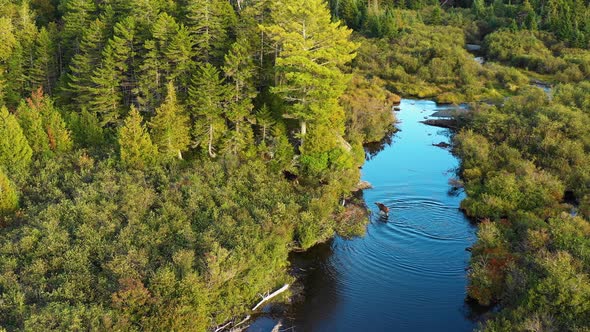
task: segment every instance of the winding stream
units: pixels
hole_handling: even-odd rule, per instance
[[[467,278],[465,270],[468,265],[469,253],[464,250],[476,241],[475,229],[457,207],[465,195],[461,192],[452,192],[448,183],[459,162],[449,151],[431,144],[449,141],[449,131],[419,123],[439,109],[433,101],[403,100],[397,113],[399,131],[393,138],[393,143],[367,161],[362,171],[364,180],[369,181],[375,188],[363,192],[368,206],[373,212],[365,237],[348,240],[337,237],[328,243],[314,247],[308,253],[291,255],[294,265],[305,266],[306,275],[303,280],[303,300],[296,302],[283,321],[283,328],[292,327],[296,331],[469,331],[476,327],[476,315],[465,302]],[[274,325],[270,318],[256,320],[248,331],[269,331]],[[385,203],[390,209],[388,220],[380,218],[375,202]]]

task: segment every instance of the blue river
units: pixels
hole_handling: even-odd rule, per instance
[[[302,299],[293,305],[280,330],[305,331],[471,331],[476,327],[478,316],[466,302],[467,268],[470,255],[465,249],[476,241],[476,229],[458,208],[465,193],[453,189],[448,181],[455,177],[459,161],[446,149],[432,145],[442,142],[450,143],[450,130],[425,125],[420,122],[441,109],[432,101],[403,99],[400,107],[401,111],[396,112],[398,132],[392,137],[392,142],[376,154],[369,157],[362,170],[362,179],[371,183],[374,188],[363,191],[366,204],[373,211],[365,236],[353,239],[336,238],[328,243],[316,246],[306,253],[307,264],[303,284]],[[277,320],[267,318],[255,321],[248,331],[269,331]],[[379,215],[375,202],[383,203],[391,209],[387,219]]]

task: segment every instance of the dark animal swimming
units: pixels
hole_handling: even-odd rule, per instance
[[[389,211],[389,208],[383,204],[381,203],[375,203],[378,207],[380,211],[386,215],[388,215]]]

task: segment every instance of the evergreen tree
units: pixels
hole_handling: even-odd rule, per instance
[[[216,59],[220,59],[225,52],[228,44],[232,27],[236,25],[236,18],[232,7],[228,1],[218,0],[189,0],[187,7],[187,19],[190,32],[195,44],[196,60],[203,62],[210,62]]]
[[[30,107],[25,101],[21,101],[16,113],[20,125],[26,137],[28,142],[34,153],[43,153],[49,151],[49,144],[46,133],[43,127],[43,119],[39,111]]]
[[[122,162],[125,166],[137,169],[143,169],[147,166],[151,165],[155,161],[157,150],[153,144],[147,131],[142,124],[142,118],[138,111],[133,107],[125,120],[124,124],[119,130],[118,137],[118,141],[120,149],[120,157]]]
[[[153,40],[149,40],[145,43],[144,47],[147,54],[144,61],[141,65],[138,86],[139,103],[148,109],[151,110],[161,103],[161,99],[166,93],[165,89],[167,81],[173,81],[176,86],[184,89],[189,85],[190,79],[190,74],[194,67],[194,64],[191,58],[193,42],[188,31],[184,26],[177,24],[173,17],[165,13],[162,13],[152,27],[152,34]],[[180,90],[181,93],[186,93],[186,90]]]
[[[525,16],[524,19],[523,23],[523,27],[526,29],[533,30],[537,30],[538,26],[537,21],[537,16],[532,6],[529,1],[530,0],[524,0],[522,4],[522,11]]]
[[[170,77],[173,69],[163,54],[169,46],[171,37],[179,28],[173,17],[165,13],[161,13],[151,28],[152,39],[145,42],[143,51],[145,55],[142,62],[139,67],[138,85],[137,89],[138,103],[142,109],[152,113],[161,102],[166,94],[165,88],[168,77]]]
[[[103,52],[101,66],[95,70],[92,79],[93,85],[88,89],[91,97],[90,104],[98,114],[103,125],[115,125],[119,123],[125,106],[130,105],[135,99],[131,92],[136,91],[135,86],[137,80],[135,76],[136,60],[136,51],[139,47],[135,37],[135,22],[133,18],[127,18],[114,25],[114,35]]]
[[[97,148],[103,146],[106,142],[105,131],[100,124],[96,114],[88,112],[86,108],[82,108],[82,111],[78,113],[74,112],[69,113],[68,123],[72,131],[76,144],[86,148]]]
[[[132,17],[127,17],[115,25],[113,38],[109,42],[115,56],[117,70],[120,72],[121,80],[120,84],[123,95],[124,106],[129,106],[136,101],[135,93],[137,85],[137,80],[136,70],[138,66],[138,52],[140,48],[140,41],[136,33],[136,20]]]
[[[269,131],[271,130],[276,121],[273,117],[272,114],[265,103],[256,114],[256,123],[260,129],[261,138],[261,142],[264,143],[266,142]]]
[[[51,94],[54,85],[57,79],[58,74],[57,67],[57,51],[56,44],[54,39],[57,35],[57,28],[52,24],[48,29],[44,27],[42,28],[37,36],[35,43],[35,59],[30,76],[31,84],[34,89],[41,87],[48,93]]]
[[[0,17],[0,31],[3,31],[0,34],[0,106],[4,106],[4,97],[7,89],[6,85],[10,83],[6,81],[6,73],[8,69],[7,61],[11,58],[15,47],[17,43],[16,37],[14,35],[13,31],[14,27],[9,17]]]
[[[6,175],[2,168],[0,166],[0,225],[2,225],[2,217],[7,215],[15,211],[18,207],[18,197],[16,189],[14,184]]]
[[[228,98],[230,102],[226,112],[226,117],[231,123],[233,130],[228,133],[228,137],[225,146],[227,151],[233,154],[243,150],[252,145],[252,139],[253,134],[251,128],[248,122],[253,122],[252,112],[253,106],[252,101],[256,94],[253,79],[255,72],[254,64],[252,59],[247,40],[240,39],[233,44],[225,58],[225,64],[223,68],[225,75],[229,80],[231,85],[228,89]]]
[[[31,97],[26,99],[26,104],[21,104],[18,110],[17,116],[30,145],[35,153],[43,153],[51,151],[56,152],[64,152],[69,151],[72,147],[72,143],[71,136],[60,113],[55,107],[53,101],[48,97],[44,95],[41,87],[31,94]]]
[[[5,75],[5,79],[7,83],[4,87],[8,105],[18,105],[22,96],[33,90],[30,80],[31,69],[34,65],[35,53],[35,41],[37,37],[38,31],[34,21],[34,16],[30,10],[28,2],[24,1],[18,7],[13,20],[14,28],[13,32],[17,42],[14,47],[11,57],[7,60],[7,70]]]
[[[14,34],[14,27],[10,18],[8,17],[0,17],[0,31],[3,31],[0,35],[0,63],[1,63],[9,59],[17,42],[16,38]]]
[[[79,51],[72,59],[70,66],[70,73],[68,76],[68,85],[67,90],[71,92],[74,100],[79,107],[89,105],[92,96],[89,89],[94,86],[93,77],[94,72],[101,65],[101,56],[106,40],[106,26],[104,22],[98,19],[91,22],[84,32],[82,40],[79,47]]]
[[[357,45],[349,40],[351,31],[340,26],[340,22],[332,22],[329,11],[322,0],[305,0],[292,3],[277,0],[272,8],[273,25],[262,27],[280,47],[281,51],[276,61],[276,70],[279,76],[278,84],[271,89],[289,105],[285,117],[297,119],[300,123],[302,144],[301,151],[305,155],[302,161],[311,164],[317,164],[314,159],[328,160],[319,164],[330,165],[337,160],[329,157],[338,154],[331,150],[339,149],[341,138],[344,132],[344,113],[338,100],[346,88],[348,77],[339,69],[354,58]],[[322,134],[306,142],[308,123]],[[322,171],[323,167],[313,167],[316,171]]]
[[[165,78],[164,68],[166,64],[162,60],[156,41],[152,40],[145,41],[144,47],[146,54],[139,68],[139,75],[136,96],[137,94],[137,100],[142,109],[145,109],[151,112],[155,110],[156,106],[160,104],[165,93],[163,89]]]
[[[169,66],[167,80],[170,81],[176,82],[175,86],[178,86],[182,93],[186,93],[185,87],[189,85],[190,79],[190,74],[194,68],[194,64],[191,58],[192,52],[192,39],[187,28],[180,24],[170,39],[166,49],[163,50],[163,54],[166,62]]]
[[[190,143],[190,135],[189,120],[181,106],[178,102],[175,89],[173,83],[169,82],[167,87],[168,91],[165,101],[160,107],[156,109],[156,114],[150,123],[151,130],[153,141],[166,161],[175,158],[182,159],[182,152],[187,151]]]
[[[117,66],[118,64],[113,48],[109,44],[103,53],[103,59],[100,67],[95,70],[91,80],[93,85],[87,88],[90,99],[89,104],[98,115],[102,126],[108,126],[117,125],[122,114],[123,95],[120,88],[122,80],[121,73]]]
[[[32,156],[32,150],[28,143],[26,138],[17,120],[14,115],[9,113],[7,107],[0,107],[0,166],[15,179],[21,179],[26,175]]]
[[[93,13],[96,9],[95,2],[91,0],[68,0],[66,1],[60,1],[59,9],[63,14],[63,20],[64,24],[61,36],[64,41],[66,60],[71,58],[73,55],[78,53],[83,37],[91,23],[93,19]]]
[[[189,103],[194,120],[193,135],[196,141],[196,145],[206,149],[210,157],[216,157],[217,146],[227,129],[226,122],[224,116],[228,92],[227,87],[221,78],[219,72],[213,65],[206,63],[200,67],[199,71],[193,79],[192,85],[189,91]]]

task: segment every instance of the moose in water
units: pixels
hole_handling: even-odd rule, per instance
[[[386,217],[389,215],[389,208],[385,205],[381,203],[377,202],[378,203],[375,203],[378,207],[380,211],[380,213]]]

